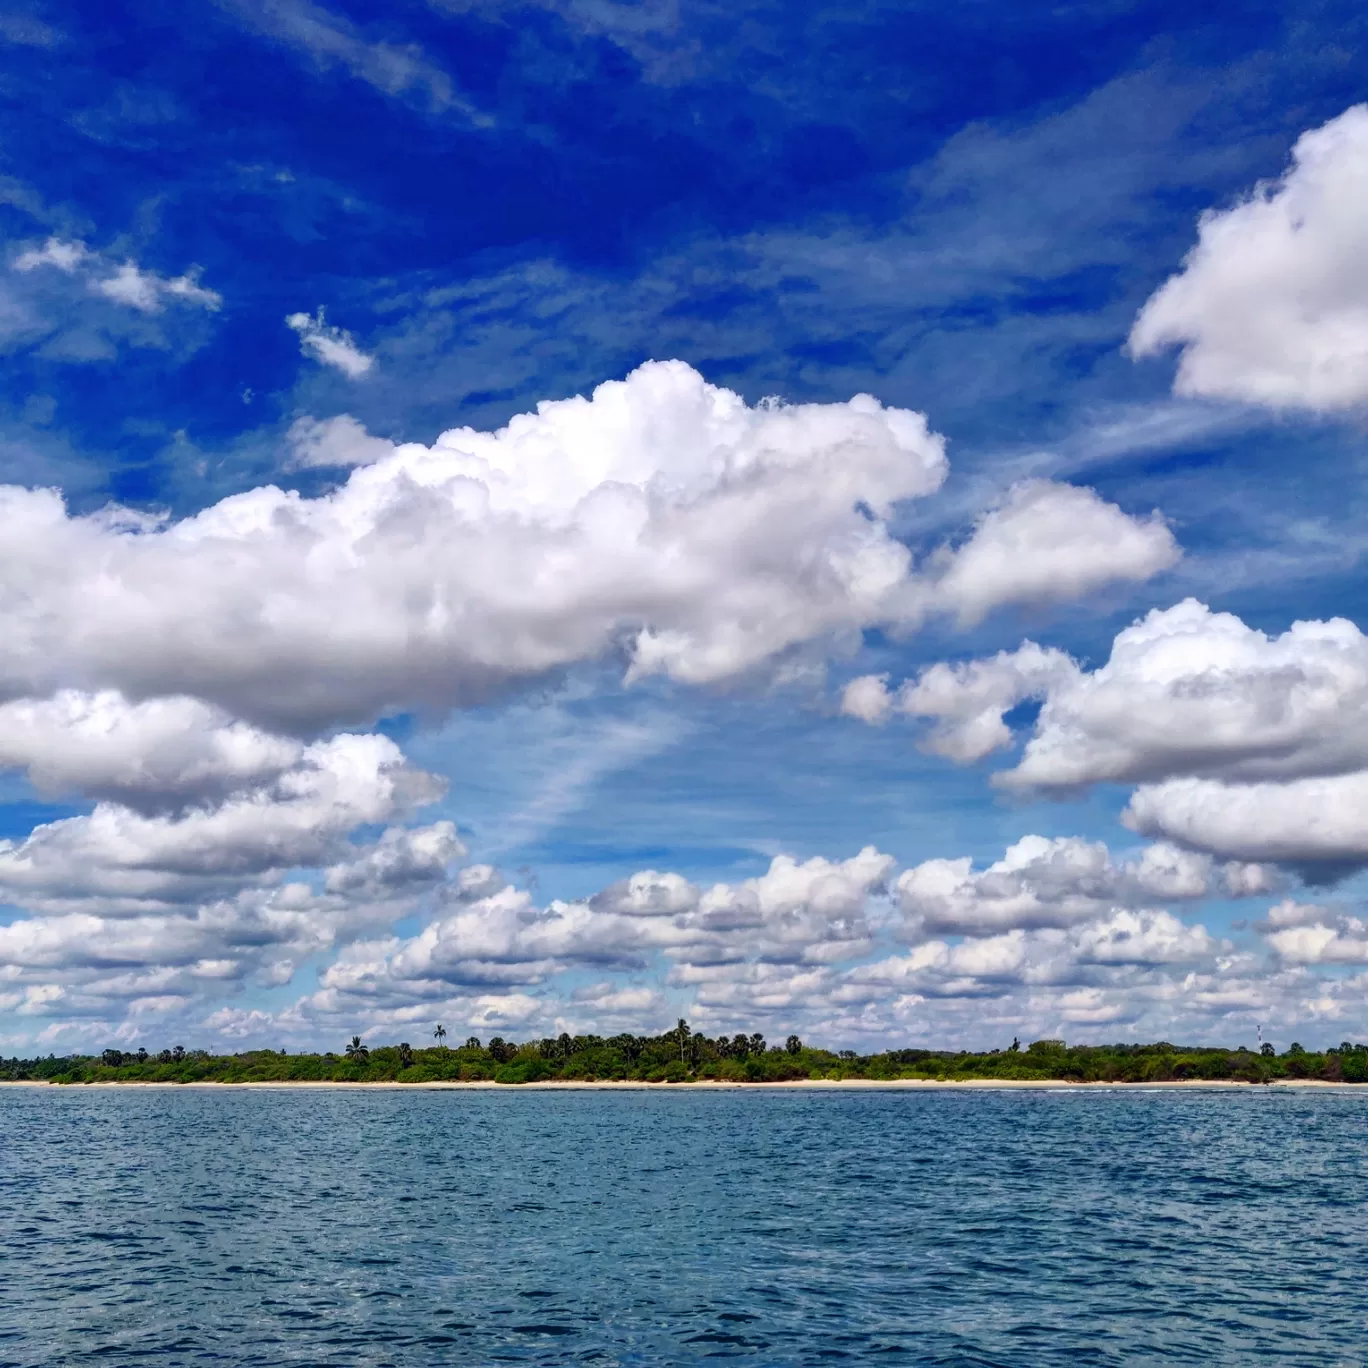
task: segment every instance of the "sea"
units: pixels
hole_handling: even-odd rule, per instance
[[[682,1365],[725,1360],[738,1365],[1304,1365],[1313,1368],[1368,1364],[1368,1090],[936,1091],[691,1090],[662,1086],[649,1090],[564,1092],[28,1087],[0,1088],[0,1365],[334,1365],[338,1368],[516,1364]]]

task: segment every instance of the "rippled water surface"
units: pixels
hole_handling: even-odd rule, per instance
[[[0,1364],[418,1365],[519,1363],[686,1364],[722,1356],[744,1364],[803,1364],[843,1359],[884,1364],[1363,1364],[1368,1358],[1368,1087],[1360,1093],[1214,1092],[468,1092],[49,1089],[0,1089]]]

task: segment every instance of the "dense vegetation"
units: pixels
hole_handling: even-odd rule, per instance
[[[1317,1052],[1294,1044],[1280,1055],[1268,1044],[1260,1051],[1157,1043],[1067,1047],[1062,1040],[1045,1040],[982,1053],[905,1049],[867,1055],[810,1048],[793,1035],[781,1046],[769,1046],[761,1034],[711,1038],[692,1032],[682,1020],[675,1029],[659,1036],[568,1036],[520,1044],[494,1037],[486,1044],[473,1037],[458,1047],[447,1048],[444,1029],[438,1026],[433,1047],[415,1048],[408,1044],[368,1047],[356,1036],[341,1054],[293,1054],[264,1050],[221,1056],[177,1046],[155,1054],[107,1049],[102,1055],[0,1060],[0,1080],[46,1080],[57,1083],[114,1082],[249,1082],[292,1081],[381,1082],[489,1081],[518,1084],[549,1080],[633,1080],[668,1083],[710,1080],[763,1083],[805,1079],[1043,1080],[1125,1082],[1228,1080],[1258,1084],[1286,1078],[1368,1083],[1368,1045],[1347,1043]]]

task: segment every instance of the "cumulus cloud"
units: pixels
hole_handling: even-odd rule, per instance
[[[1016,792],[1067,791],[1102,782],[1138,784],[1122,819],[1133,831],[1237,861],[1272,862],[1327,871],[1368,861],[1368,639],[1348,620],[1300,621],[1273,637],[1191,599],[1166,610],[1156,610],[1116,635],[1108,661],[1090,672],[1064,655],[1027,642],[1018,651],[964,664],[935,666],[888,698],[887,707],[938,719],[926,747],[964,763],[1011,743],[1006,713],[1027,697],[1043,700],[1018,764],[993,779],[998,786]],[[1231,890],[1266,891],[1267,873],[1231,867],[1226,877]]]
[[[1174,387],[1181,394],[1247,401],[1278,409],[1299,408],[1328,411],[1359,405],[1368,399],[1368,218],[1368,105],[1356,105],[1321,127],[1303,134],[1293,149],[1291,166],[1279,181],[1258,186],[1248,198],[1230,209],[1203,215],[1197,243],[1176,274],[1144,306],[1130,335],[1130,349],[1140,357],[1174,346],[1183,348]]]
[[[64,685],[119,689],[131,696],[189,694],[270,726],[314,728],[403,708],[440,708],[472,702],[551,670],[621,651],[634,678],[659,672],[687,682],[720,681],[765,664],[793,647],[903,615],[913,592],[909,554],[883,522],[896,501],[932,494],[945,476],[943,445],[921,417],[860,396],[846,404],[750,407],[680,363],[658,363],[581,398],[543,404],[494,434],[455,429],[429,448],[411,444],[353,471],[343,487],[314,500],[268,486],[234,496],[178,523],[125,525],[117,514],[71,518],[54,492],[0,488],[0,620],[7,637],[0,692],[38,697]]]
[[[927,940],[905,953],[849,969],[829,991],[849,1003],[892,992],[930,999],[974,999],[1004,997],[1024,988],[1091,988],[1095,994],[1108,989],[1115,1017],[1125,1013],[1125,996],[1172,981],[1134,973],[1209,962],[1220,947],[1202,925],[1187,925],[1167,911],[1118,909],[1070,928],[1017,929],[956,942]]]
[[[1337,964],[1368,964],[1368,923],[1360,917],[1334,912],[1323,907],[1300,904],[1287,900],[1270,910],[1262,926],[1268,943],[1283,962],[1298,965]]]
[[[288,430],[286,438],[291,454],[291,466],[300,468],[321,467],[345,467],[369,464],[391,455],[395,449],[395,444],[385,439],[373,437],[356,418],[343,414],[321,421],[307,416],[297,419]]]
[[[1238,860],[1267,861],[1297,866],[1314,878],[1317,866],[1327,866],[1329,873],[1368,862],[1368,772],[1261,783],[1238,784],[1206,779],[1184,778],[1138,788],[1121,816],[1124,824],[1140,834],[1174,840]]]
[[[52,797],[75,794],[119,803],[143,811],[223,797],[235,790],[275,778],[301,758],[301,743],[260,731],[194,699],[185,697],[157,698],[134,703],[112,690],[90,693],[62,689],[48,699],[19,699],[0,705],[0,768],[23,770],[39,792]]]
[[[354,857],[335,864],[327,870],[324,887],[329,892],[376,900],[438,884],[446,878],[450,865],[468,853],[452,822],[444,820],[423,828],[389,828],[377,842]],[[461,872],[464,877],[473,874],[482,882],[491,873],[486,866]]]
[[[302,959],[329,951],[359,934],[370,933],[413,908],[411,900],[391,899],[383,903],[317,893],[306,883],[287,883],[266,889],[250,889],[181,910],[116,916],[103,909],[24,918],[0,929],[0,998],[9,992],[18,1015],[60,1021],[103,1020],[111,1032],[126,1030],[141,1014],[201,1010],[249,985],[278,986],[288,983]]]
[[[1181,553],[1169,528],[1159,513],[1136,519],[1101,499],[1094,490],[1033,479],[1014,486],[1004,504],[983,515],[968,542],[944,558],[935,588],[936,606],[972,626],[998,607],[1011,604],[1040,604],[1080,598],[1110,583],[1144,581],[1175,564]]]
[[[285,320],[287,326],[299,335],[302,354],[340,371],[350,379],[358,379],[369,373],[374,363],[374,358],[360,350],[351,334],[345,330],[327,324],[324,311],[321,307],[314,316],[299,311],[288,315]]]
[[[1089,672],[1063,654],[1026,641],[1019,650],[964,664],[933,666],[896,699],[902,710],[937,718],[957,739],[941,749],[956,758],[975,759],[1011,741],[1002,715],[1026,698],[1044,700],[1019,764],[997,780],[1009,789],[1066,789],[1104,781],[1133,782],[1196,774],[1238,782],[1347,771],[1368,765],[1368,639],[1348,620],[1298,622],[1274,638],[1190,599],[1166,610],[1155,610],[1117,635],[1107,663]]]
[[[1065,787],[1105,780],[1134,781],[1196,774],[1235,781],[1266,780],[1348,771],[1368,764],[1368,639],[1347,619],[1298,622],[1274,638],[1225,613],[1216,613],[1193,599],[1166,610],[1155,610],[1116,636],[1108,662],[1096,671],[1065,673],[1050,690],[1020,763],[1005,782],[1015,787]]]
[[[681,1010],[707,1031],[799,1029],[828,1039],[959,1038],[978,1044],[1025,1030],[1048,1034],[1125,1022],[1127,1033],[1263,1018],[1271,1011],[1333,1017],[1352,1009],[1350,984],[1315,973],[1316,966],[1357,962],[1358,923],[1322,909],[1280,903],[1258,927],[1276,958],[1264,963],[1154,902],[1218,895],[1224,871],[1206,858],[1159,844],[1120,859],[1081,839],[1025,838],[988,870],[975,871],[968,861],[927,861],[904,874],[890,890],[894,861],[870,848],[845,861],[777,857],[760,876],[703,888],[675,872],[643,870],[582,901],[541,904],[487,867],[452,870],[463,849],[450,823],[390,830],[366,846],[344,852],[309,882],[283,879],[177,905],[111,910],[111,903],[59,904],[0,930],[0,1005],[52,1032],[78,1032],[99,1021],[119,1040],[196,1019],[222,1039],[311,1042],[357,1031],[411,1037],[440,1019],[455,1033],[528,1035],[654,1029]],[[286,984],[306,957],[329,953],[317,989],[278,1011],[230,1002],[247,984]],[[395,921],[424,908],[419,932],[397,936]]]
[[[1216,891],[1219,872],[1208,857],[1161,844],[1148,847],[1126,861],[1114,861],[1105,844],[1074,837],[1050,838],[1030,835],[1010,846],[1001,860],[978,872],[969,858],[928,860],[901,873],[895,886],[899,904],[917,934],[956,934],[979,936],[1007,930],[1070,926],[1118,908],[1132,908],[1169,900],[1196,900]]]
[[[393,1006],[414,1000],[439,1001],[454,991],[492,985],[536,986],[567,967],[642,968],[650,955],[665,954],[686,977],[692,968],[742,963],[823,963],[860,954],[872,944],[866,905],[884,887],[895,862],[870,847],[845,862],[777,856],[764,876],[700,890],[677,874],[643,871],[585,901],[536,907],[529,893],[508,886],[439,917],[409,939],[356,944],[322,975],[325,1009],[337,1012],[348,995]]]
[[[992,514],[965,544],[921,571],[887,525],[895,504],[935,493],[947,473],[943,444],[919,415],[859,395],[845,404],[750,405],[678,362],[650,363],[585,397],[544,403],[495,432],[453,429],[430,446],[382,444],[346,417],[295,424],[289,441],[299,462],[359,462],[341,487],[312,500],[270,485],[236,495],[176,523],[115,510],[71,518],[56,491],[0,487],[0,621],[10,646],[0,668],[0,695],[45,696],[58,686],[118,690],[131,697],[190,695],[271,728],[305,730],[369,720],[390,710],[438,710],[480,701],[561,668],[617,655],[630,682],[657,674],[700,685],[781,666],[784,655],[882,624],[913,629],[938,605],[955,612],[1016,594],[983,547],[1002,540]],[[1014,533],[1026,596],[1078,590],[1093,572],[1030,571],[1031,547],[1048,561],[1055,552]],[[1120,513],[1103,506],[1097,522],[1114,545]],[[1167,529],[1133,524],[1141,542]],[[1022,510],[1009,502],[1002,515],[1012,526]]]
[[[941,662],[926,669],[915,681],[907,681],[894,692],[888,688],[886,676],[864,676],[850,682],[842,693],[841,712],[871,723],[882,722],[894,711],[910,716],[936,719],[920,743],[923,749],[963,763],[976,761],[1011,744],[1014,735],[1003,719],[1006,712],[1027,699],[1045,697],[1058,681],[1078,673],[1076,664],[1064,652],[1027,642],[1015,652],[999,652],[995,657],[956,664]]]
[[[888,687],[889,676],[885,674],[862,676],[848,682],[843,688],[840,699],[840,712],[844,715],[856,718],[871,725],[881,725],[893,711],[894,699]]]
[[[350,831],[363,824],[392,822],[439,795],[443,787],[433,777],[410,767],[394,743],[381,736],[344,734],[303,748],[292,765],[265,783],[242,786],[220,802],[151,816],[115,802],[100,802],[91,814],[39,825],[25,839],[0,841],[0,891],[10,902],[57,910],[92,899],[113,910],[195,900],[240,883],[262,880],[293,867],[318,865],[338,856]]]

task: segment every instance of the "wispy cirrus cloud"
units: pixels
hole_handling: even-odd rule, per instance
[[[415,97],[433,113],[454,112],[476,127],[488,127],[493,121],[460,92],[449,73],[416,43],[370,38],[348,18],[310,0],[215,0],[245,27],[302,53],[322,71],[337,67],[383,94],[397,98]]]

